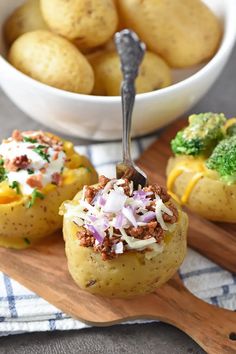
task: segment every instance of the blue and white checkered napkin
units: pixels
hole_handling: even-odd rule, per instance
[[[43,331],[80,329],[88,327],[80,321],[74,320],[35,294],[4,274],[0,272],[0,336],[25,332]],[[194,294],[210,303],[236,311],[236,276],[221,268],[189,248],[188,254],[180,271],[181,276],[185,284]],[[93,145],[87,147],[79,147],[78,151],[88,156],[96,167],[99,173],[105,174],[109,177],[114,176],[114,164],[121,159],[120,143],[103,144]],[[155,138],[147,138],[134,141],[132,145],[132,157],[137,158],[140,154]]]

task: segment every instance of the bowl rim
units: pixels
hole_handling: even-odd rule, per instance
[[[215,55],[201,68],[197,72],[183,80],[162,89],[144,93],[140,93],[136,95],[136,101],[141,101],[147,98],[155,97],[156,95],[161,96],[165,95],[173,91],[186,87],[189,83],[200,80],[209,70],[214,70],[218,63],[224,58],[225,54],[229,54],[231,49],[233,46],[236,39],[236,24],[234,16],[236,9],[236,0],[224,0],[223,4],[225,9],[224,20],[224,30],[220,45]],[[121,98],[120,96],[98,96],[86,94],[80,94],[56,88],[48,85],[36,80],[21,72],[12,65],[0,54],[0,62],[7,67],[14,74],[21,78],[33,86],[42,89],[49,93],[58,95],[60,97],[68,98],[74,100],[78,100],[78,99],[92,103],[109,103],[120,102]]]

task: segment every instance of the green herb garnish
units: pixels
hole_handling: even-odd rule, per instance
[[[42,158],[48,162],[50,162],[49,157],[51,156],[45,152],[45,148],[46,149],[49,147],[42,145],[38,145],[37,147],[33,149],[33,151],[39,154]]]
[[[0,167],[0,182],[1,182],[7,179],[7,174],[5,169],[1,164]]]
[[[26,244],[28,245],[32,244],[31,243],[29,239],[25,237],[24,239],[23,239]]]
[[[23,137],[23,140],[24,142],[37,143],[37,140],[30,137]]]
[[[92,173],[92,171],[90,167],[85,167],[84,165],[81,165],[77,167],[80,168],[84,168],[90,173]]]
[[[35,203],[37,198],[41,199],[42,201],[45,197],[45,195],[40,192],[36,189],[34,189],[31,195],[31,198],[26,206],[26,208],[31,208]]]
[[[4,165],[4,161],[1,157],[0,159],[0,166],[3,166]]]
[[[34,170],[32,169],[27,169],[28,174],[33,174],[34,172]]]
[[[20,194],[21,193],[20,189],[20,185],[19,182],[15,181],[13,181],[11,186],[10,184],[9,186],[10,188],[15,189],[17,194]]]

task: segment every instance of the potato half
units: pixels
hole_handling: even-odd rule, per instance
[[[9,16],[4,25],[4,33],[6,41],[10,45],[20,36],[25,33],[36,30],[47,30],[48,28],[41,14],[40,7],[40,0],[29,0],[19,7]]]
[[[72,43],[61,37],[48,31],[39,30],[37,31],[29,32],[22,35],[15,41],[10,49],[9,56],[9,62],[16,68],[34,79],[51,86],[68,91],[85,94],[89,94],[92,90],[94,83],[94,76],[93,71],[89,63],[85,57]]]
[[[127,27],[133,29],[147,45],[150,50],[159,54],[173,67],[185,67],[195,65],[204,61],[212,57],[216,51],[220,42],[222,31],[219,19],[214,14],[201,0],[147,0],[143,1],[137,0],[119,0],[117,3],[119,10],[120,16]]]
[[[63,182],[61,186],[57,186],[50,184],[45,187],[42,191],[45,196],[43,200],[37,198],[35,204],[28,209],[29,197],[25,195],[21,196],[15,195],[15,198],[6,191],[10,188],[5,186],[5,181],[0,184],[0,246],[12,248],[25,248],[31,245],[38,240],[51,234],[62,227],[62,218],[58,213],[59,207],[63,201],[74,196],[84,185],[97,182],[97,174],[93,167],[87,158],[78,154],[72,150],[72,144],[67,142],[66,145],[69,146],[68,157],[69,161],[63,173]],[[7,193],[4,198],[4,188]],[[7,202],[6,197],[8,197],[9,202]],[[11,193],[14,193],[11,188]]]
[[[187,215],[183,212],[179,211],[179,220],[176,224],[176,228],[166,236],[164,250],[161,254],[158,254],[149,259],[145,256],[145,252],[140,252],[134,251],[122,254],[111,260],[102,261],[101,254],[94,252],[93,248],[80,246],[79,240],[76,235],[81,229],[70,220],[64,217],[63,231],[69,271],[72,277],[79,287],[91,293],[103,296],[114,297],[130,297],[151,292],[170,279],[180,266],[185,256],[186,250],[186,238],[188,222]],[[79,202],[81,194],[79,194],[74,198]]]
[[[206,168],[201,169],[204,174],[199,176],[194,184],[191,183],[197,174],[201,173],[199,170],[199,163],[197,163],[195,158],[187,156],[180,156],[178,157],[173,157],[169,159],[167,169],[167,177],[170,182],[170,175],[175,173],[175,171],[184,166],[183,171],[175,177],[172,184],[171,191],[181,200],[189,188],[188,197],[184,203],[189,209],[205,218],[213,221],[230,222],[236,222],[236,184],[228,185],[219,179],[219,177],[217,173]],[[193,184],[189,190],[190,183]]]
[[[120,66],[120,60],[118,54],[114,51],[109,51],[100,52],[87,56],[94,70],[95,82],[92,93],[96,95],[101,95],[116,96],[120,95],[120,88],[122,77]],[[171,83],[171,76],[170,69],[163,59],[151,52],[146,52],[142,63],[140,67],[139,74],[136,81],[136,89],[137,93],[141,93],[148,92],[160,89],[170,85]]]
[[[60,0],[41,0],[41,9],[44,18],[51,30],[71,40],[74,40],[79,48],[86,49],[98,46],[106,42],[111,38],[118,26],[118,17],[115,5],[113,0],[66,0],[68,1]]]

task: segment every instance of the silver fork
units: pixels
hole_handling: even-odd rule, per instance
[[[123,153],[123,161],[116,165],[116,174],[117,178],[127,178],[133,182],[136,190],[140,184],[143,188],[147,183],[147,175],[138,167],[134,163],[131,156],[130,149],[131,138],[130,135],[132,119],[132,115],[136,92],[135,89],[135,80],[138,74],[139,67],[142,61],[146,48],[144,43],[140,41],[137,34],[130,30],[126,29],[115,34],[115,42],[121,63],[121,69],[123,76],[123,80],[121,86],[122,107],[123,125],[123,137],[122,141]]]

